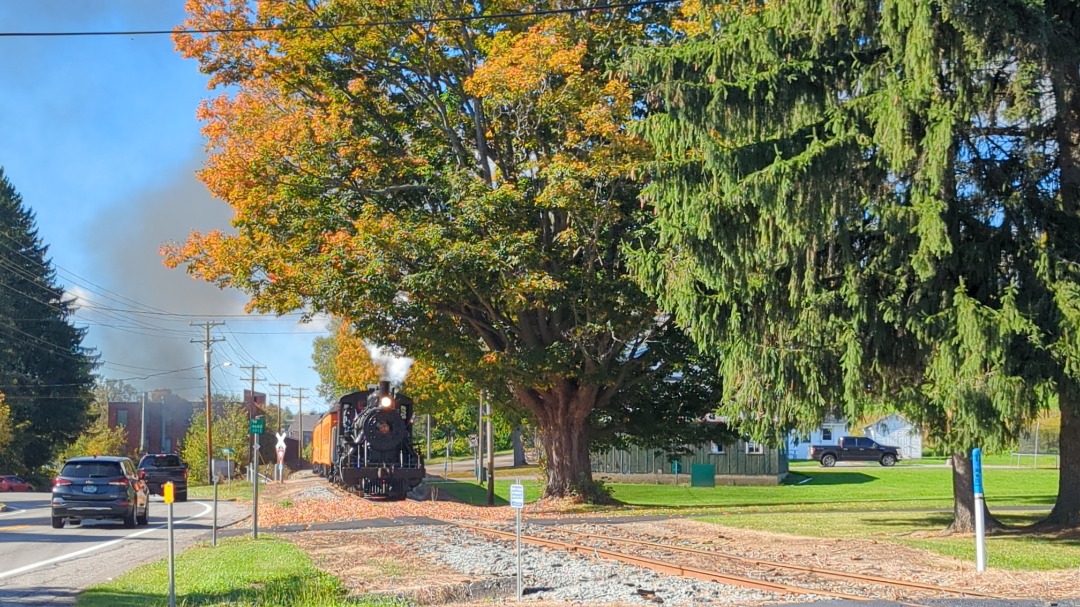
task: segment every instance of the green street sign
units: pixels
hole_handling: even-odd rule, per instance
[[[264,419],[255,419],[249,421],[249,429],[251,434],[263,434],[265,425]]]
[[[235,452],[231,449],[227,448],[223,448],[222,447],[221,452],[226,455],[230,455],[234,453]]]

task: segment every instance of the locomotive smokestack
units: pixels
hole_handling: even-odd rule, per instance
[[[390,394],[390,380],[380,380],[378,389],[381,394]]]

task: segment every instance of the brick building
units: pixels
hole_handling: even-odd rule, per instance
[[[131,453],[166,453],[179,452],[182,442],[188,431],[193,416],[197,410],[203,411],[204,401],[191,402],[167,390],[156,390],[145,395],[145,402],[110,402],[108,408],[108,422],[110,427],[124,426],[128,428],[126,448]],[[243,403],[250,416],[263,414],[266,402],[266,394],[244,390]],[[214,415],[223,414],[223,403],[215,402]],[[145,410],[145,424],[142,418]]]

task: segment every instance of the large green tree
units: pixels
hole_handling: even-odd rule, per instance
[[[217,403],[226,401],[222,406],[216,405],[212,420],[213,458],[227,460],[231,459],[236,467],[247,465],[250,461],[248,457],[252,443],[247,410],[237,400],[221,396],[215,396],[213,400]],[[212,480],[201,475],[210,469],[207,461],[206,422],[205,408],[197,407],[191,419],[188,431],[184,437],[180,451],[180,455],[189,466],[189,480],[193,483],[208,483]],[[270,461],[265,456],[267,443],[272,444],[272,433],[268,432],[260,441],[262,461]],[[225,456],[223,449],[231,450],[232,455]]]
[[[186,263],[193,275],[249,292],[253,308],[282,312],[302,307],[350,319],[356,334],[395,353],[430,359],[481,389],[504,392],[535,420],[542,433],[547,467],[546,496],[598,496],[589,465],[590,417],[598,409],[617,405],[641,384],[664,382],[688,349],[668,346],[686,338],[629,277],[619,247],[629,239],[649,237],[643,228],[651,218],[637,201],[638,187],[627,178],[630,165],[646,148],[623,128],[637,107],[631,86],[614,74],[623,47],[661,34],[669,16],[661,4],[558,13],[559,3],[390,0],[323,0],[251,3],[246,0],[191,0],[186,27],[217,31],[201,36],[177,35],[178,48],[228,91],[202,106],[211,156],[201,176],[212,192],[236,208],[235,234],[193,234],[186,244],[166,249],[170,264]],[[498,15],[521,11],[535,13],[512,18]]]
[[[0,467],[19,473],[29,473],[48,463],[89,424],[88,409],[92,396],[94,357],[82,344],[85,331],[72,324],[72,300],[56,282],[55,273],[47,256],[47,248],[38,237],[33,213],[24,205],[21,197],[0,168],[0,382],[10,413],[11,440],[0,454]]]
[[[646,196],[657,214],[662,246],[639,250],[635,262],[641,282],[675,313],[700,344],[723,355],[724,407],[761,435],[787,423],[806,427],[834,408],[855,418],[869,408],[895,405],[954,453],[955,529],[970,529],[973,510],[968,449],[1001,447],[1056,396],[1062,412],[1062,463],[1059,499],[1050,519],[1057,524],[1080,524],[1080,297],[1080,146],[1080,13],[1073,2],[797,0],[773,3],[696,4],[683,24],[686,37],[673,47],[647,50],[636,58],[631,69],[649,80],[665,110],[640,126],[657,151]]]

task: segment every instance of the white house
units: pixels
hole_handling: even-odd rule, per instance
[[[819,427],[807,434],[801,434],[794,431],[788,436],[787,441],[788,461],[810,459],[809,451],[811,445],[837,445],[840,438],[848,435],[848,424],[846,419],[828,416]]]
[[[863,428],[864,434],[883,445],[894,446],[899,450],[902,459],[920,459],[922,455],[922,435],[918,428],[905,418],[897,414],[890,414],[868,425]]]

